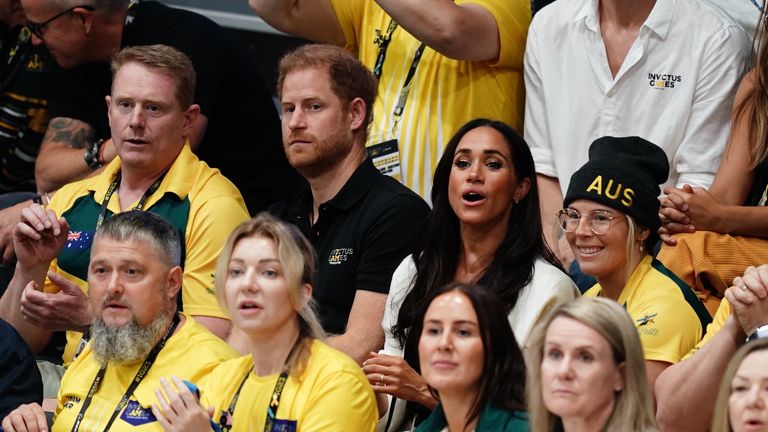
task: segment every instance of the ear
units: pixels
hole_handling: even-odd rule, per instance
[[[111,96],[109,95],[108,94],[105,98],[106,106],[107,104],[107,109],[108,119],[110,127],[111,127]]]
[[[83,28],[83,30],[86,35],[90,35],[93,25],[95,15],[94,11],[89,10],[81,7],[78,7],[74,9],[73,8],[72,13],[78,16],[81,21]]]
[[[311,284],[306,283],[301,286],[299,290],[300,296],[300,303],[299,308],[302,309],[308,304],[312,297],[313,288]]]
[[[365,123],[367,108],[365,102],[359,97],[354,99],[349,103],[348,110],[348,114],[350,121],[350,127],[353,132],[357,132],[359,129],[367,127]]]
[[[627,363],[623,362],[618,365],[616,372],[616,376],[614,380],[613,387],[614,392],[621,392],[624,388],[624,384],[626,381],[625,374],[626,376],[626,364]]]
[[[519,182],[513,196],[516,203],[526,197],[530,189],[531,183],[530,178],[525,178]]]
[[[644,243],[649,236],[651,231],[647,228],[640,228],[638,232],[635,237],[639,242]]]
[[[168,291],[167,295],[170,299],[174,301],[182,286],[183,275],[182,270],[180,266],[174,266],[169,270],[167,279]]]
[[[189,136],[190,133],[194,128],[201,114],[201,110],[198,104],[193,104],[184,112],[184,119],[183,132],[184,136]]]

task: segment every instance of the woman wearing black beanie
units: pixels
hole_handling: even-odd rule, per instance
[[[558,224],[565,236],[582,271],[596,278],[598,283],[586,292],[584,296],[601,296],[615,300],[625,308],[634,321],[643,345],[648,380],[651,390],[657,376],[668,366],[677,362],[698,342],[711,318],[690,287],[683,283],[649,254],[658,240],[660,184],[667,180],[669,169],[667,158],[662,149],[640,137],[602,137],[593,142],[589,151],[589,161],[572,176],[564,202],[564,208],[558,213]]]

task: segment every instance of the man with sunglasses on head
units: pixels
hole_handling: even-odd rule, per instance
[[[179,49],[191,59],[198,77],[194,101],[201,106],[201,116],[189,136],[193,151],[212,167],[219,168],[240,190],[250,211],[254,213],[293,193],[299,181],[298,175],[288,164],[281,147],[279,119],[269,91],[260,78],[258,70],[246,51],[233,36],[216,24],[199,14],[169,7],[155,1],[115,0],[22,0],[22,4],[32,31],[31,43],[46,46],[63,70],[55,81],[50,106],[50,121],[35,167],[37,186],[41,192],[51,192],[72,181],[88,177],[115,157],[115,147],[109,139],[109,128],[103,102],[111,83],[109,60],[121,47],[157,44],[163,44]],[[6,261],[12,257],[9,232],[20,213],[19,209],[0,214],[0,245]]]

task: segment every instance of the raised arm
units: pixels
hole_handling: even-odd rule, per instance
[[[344,35],[337,19],[330,0],[249,0],[249,6],[266,22],[278,30],[318,42],[323,42],[341,46],[345,44]]]
[[[705,431],[709,428],[715,407],[713,395],[717,394],[723,374],[730,360],[738,348],[745,343],[746,335],[751,333],[758,327],[768,324],[768,264],[757,268],[748,266],[743,275],[735,278],[732,286],[726,290],[725,297],[708,328],[706,334],[697,346],[698,350],[691,356],[665,370],[658,378],[655,389],[657,401],[657,420],[662,431]]]
[[[22,211],[22,218],[14,230],[14,247],[18,260],[14,275],[0,301],[0,316],[15,328],[21,335],[34,353],[39,352],[48,342],[51,332],[44,328],[38,326],[25,318],[23,305],[25,296],[31,293],[38,294],[51,262],[58,254],[67,239],[68,225],[65,220],[56,218],[55,214],[50,210],[45,210],[36,204]]]
[[[381,8],[408,32],[431,48],[450,58],[471,61],[484,61],[497,59],[500,55],[500,35],[499,28],[493,14],[483,6],[467,2],[458,4],[451,0],[375,0]],[[525,23],[523,32],[527,26],[530,14],[524,19],[519,20]],[[512,9],[514,1],[510,0],[508,8]],[[511,15],[511,19],[518,18]]]

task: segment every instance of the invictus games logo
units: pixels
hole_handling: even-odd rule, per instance
[[[676,84],[681,84],[681,75],[648,73],[649,84],[652,88],[656,89],[663,90],[667,88],[674,88]]]
[[[329,255],[328,259],[328,263],[332,265],[337,265],[343,262],[347,261],[348,257],[353,254],[353,248],[338,248],[332,250]]]

